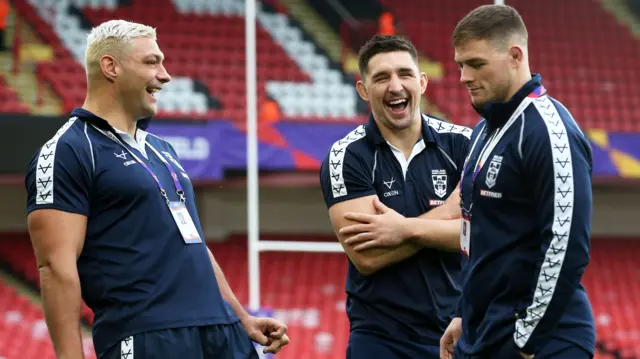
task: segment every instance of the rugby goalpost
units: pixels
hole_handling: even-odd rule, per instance
[[[259,193],[258,172],[259,168],[257,126],[257,83],[256,6],[257,0],[245,0],[245,29],[246,69],[247,133],[247,210],[248,257],[249,310],[256,312],[260,310],[260,279],[259,256],[260,252],[270,251],[313,252],[325,253],[330,252],[337,253],[345,252],[338,242],[267,241],[261,241],[259,237]],[[494,0],[494,4],[504,5],[505,0]]]

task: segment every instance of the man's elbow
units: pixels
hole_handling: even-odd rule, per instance
[[[375,267],[369,264],[364,264],[356,265],[354,264],[359,273],[365,276],[370,276],[374,274],[379,270]]]
[[[363,275],[368,276],[372,275],[377,272],[380,268],[378,264],[374,258],[363,256],[359,256],[356,258],[351,260],[355,268]]]
[[[63,263],[59,263],[59,261],[47,261],[38,264],[38,270],[41,286],[44,286],[48,283],[61,285],[66,287],[71,286],[80,286],[79,278],[75,264],[73,266]]]

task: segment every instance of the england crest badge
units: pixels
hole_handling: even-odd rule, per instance
[[[442,169],[438,170],[432,170],[432,180],[434,188],[435,194],[441,198],[445,197],[447,193],[447,177],[446,170]]]
[[[494,155],[490,163],[487,171],[485,180],[486,186],[490,189],[494,187],[496,183],[498,177],[502,162],[503,158],[502,156]]]

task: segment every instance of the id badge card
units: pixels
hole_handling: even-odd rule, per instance
[[[194,243],[201,243],[202,241],[193,221],[185,205],[181,202],[170,202],[169,207],[172,215],[182,235],[184,241],[189,244]]]
[[[470,218],[463,209],[463,214],[461,230],[460,237],[460,243],[461,249],[466,256],[469,257],[470,246],[471,228]]]

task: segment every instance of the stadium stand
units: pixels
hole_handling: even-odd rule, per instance
[[[48,82],[63,100],[65,112],[81,103],[85,84],[83,68],[84,38],[89,27],[110,18],[120,18],[144,22],[158,27],[160,42],[167,56],[167,66],[175,78],[159,94],[160,118],[176,118],[180,117],[244,119],[245,82],[243,1],[237,0],[205,2],[193,0],[164,0],[149,11],[141,1],[122,6],[111,0],[75,0],[54,5],[44,0],[16,0],[16,8],[55,49],[56,61],[38,65],[38,73],[42,81]],[[633,60],[640,56],[640,46],[627,29],[617,23],[615,17],[598,6],[581,6],[573,0],[563,7],[580,10],[580,15],[574,21],[562,21],[567,26],[561,34],[554,33],[552,24],[562,20],[561,10],[550,14],[537,11],[534,5],[525,1],[514,1],[530,26],[531,54],[534,70],[544,74],[546,87],[566,104],[585,128],[596,128],[614,131],[640,131],[640,115],[633,110],[640,100],[640,90],[635,83],[640,77]],[[277,101],[285,118],[328,118],[362,120],[357,111],[357,96],[352,81],[325,56],[284,13],[275,13],[265,4],[258,12],[257,44],[258,48],[258,103],[264,103],[268,96]],[[474,124],[478,116],[468,104],[468,96],[458,80],[459,74],[452,58],[450,35],[457,19],[463,16],[468,7],[482,4],[483,0],[442,2],[441,6],[406,6],[390,0],[379,0],[375,9],[391,9],[398,21],[400,30],[411,38],[425,56],[442,64],[446,76],[429,87],[427,94],[451,121],[466,125]],[[608,56],[612,51],[620,55],[614,58]],[[361,14],[371,17],[370,10]]]
[[[49,336],[42,309],[12,287],[0,279],[0,358],[9,359],[55,359],[55,355]],[[85,358],[90,359],[96,358],[93,348],[91,338],[87,337],[83,341]]]
[[[82,102],[82,95],[86,85],[83,71],[84,41],[89,27],[111,18],[119,18],[146,23],[157,28],[160,44],[167,58],[166,65],[174,79],[158,94],[160,113],[157,118],[185,117],[234,119],[239,121],[245,118],[246,90],[245,72],[243,2],[236,0],[218,2],[178,1],[165,1],[150,10],[143,2],[135,2],[130,6],[115,7],[113,1],[72,1],[72,5],[58,3],[52,8],[48,2],[35,0],[28,1],[18,0],[16,6],[21,15],[28,19],[42,36],[55,45],[57,58],[54,62],[40,64],[38,72],[42,80],[50,84],[63,100],[66,112]],[[349,119],[356,116],[356,91],[339,69],[332,68],[329,59],[316,51],[315,44],[305,39],[300,29],[290,24],[286,15],[262,10],[258,12],[259,25],[257,30],[258,76],[258,103],[263,103],[269,95],[280,104],[284,118],[326,118]]]
[[[289,327],[289,334],[297,339],[277,358],[290,359],[316,359],[331,357],[338,358],[340,353],[344,353],[348,338],[348,322],[344,312],[345,298],[344,288],[347,264],[342,254],[325,254],[303,253],[292,256],[287,253],[265,253],[261,262],[263,307],[272,309],[275,316],[286,321]],[[233,236],[222,243],[210,243],[209,246],[213,253],[224,253],[217,256],[220,267],[229,269],[225,271],[232,288],[241,303],[248,303],[248,277],[246,236]],[[39,276],[35,259],[28,236],[22,233],[0,235],[0,264],[23,279],[35,288],[39,288]],[[85,324],[90,324],[93,317],[91,310],[83,303],[82,316]],[[270,263],[277,263],[282,270],[277,274],[269,269]],[[321,237],[315,239],[325,241],[331,238]],[[3,349],[0,338],[0,358]],[[266,235],[265,239],[273,239]],[[315,240],[307,236],[307,240]]]
[[[331,353],[331,358],[341,358],[348,341],[348,322],[344,313],[344,285],[346,270],[346,262],[342,254],[301,253],[294,255],[286,253],[269,252],[261,255],[265,258],[261,261],[263,307],[274,309],[274,314],[288,323],[291,335],[297,339],[278,357],[285,359],[314,359],[327,358],[327,353]],[[599,238],[593,241],[591,261],[583,282],[589,293],[597,323],[599,344],[609,352],[618,354],[620,358],[627,359],[640,357],[640,329],[637,324],[640,320],[640,303],[637,299],[640,295],[640,271],[635,264],[637,254],[640,250],[640,241]],[[209,243],[212,253],[225,253],[218,256],[221,268],[234,268],[226,271],[231,286],[240,301],[244,303],[248,301],[248,285],[246,237],[236,235],[221,243]],[[38,287],[38,274],[32,249],[27,234],[17,233],[12,235],[4,234],[0,239],[0,262],[34,286]],[[91,310],[84,305],[82,315],[87,324],[92,320]],[[269,270],[270,263],[277,263],[281,270],[276,273]],[[327,241],[332,238],[324,237],[311,238],[305,236],[307,240]],[[595,358],[607,359],[607,355],[603,354]],[[270,240],[274,236],[264,236],[264,240]]]
[[[640,88],[637,84],[640,74],[635,64],[640,56],[640,43],[632,37],[629,30],[618,24],[614,16],[606,12],[595,2],[587,6],[581,0],[566,0],[560,5],[552,0],[533,1],[515,0],[509,3],[518,8],[528,25],[532,70],[543,74],[545,85],[552,95],[561,100],[574,115],[584,128],[596,128],[614,131],[640,131],[640,114],[634,110],[640,103]],[[440,108],[449,115],[452,121],[465,125],[476,124],[477,115],[468,105],[468,93],[459,83],[459,73],[452,59],[451,35],[457,22],[471,8],[487,2],[480,0],[461,0],[443,1],[437,6],[418,6],[421,0],[409,0],[402,2],[391,0],[380,0],[384,7],[392,9],[406,35],[411,38],[422,53],[445,65],[445,75],[441,83],[433,84],[428,90]],[[560,22],[564,26],[561,31],[556,27]],[[555,9],[548,12],[542,9]],[[573,13],[567,18],[566,13]],[[614,52],[617,56],[611,57]]]
[[[617,352],[621,358],[640,358],[640,328],[638,324],[640,320],[640,302],[636,299],[640,297],[640,271],[637,265],[637,254],[640,249],[640,243],[633,240],[597,240],[592,242],[592,258],[586,273],[584,283],[589,292],[590,298],[597,324],[597,336],[599,340],[608,351]]]

